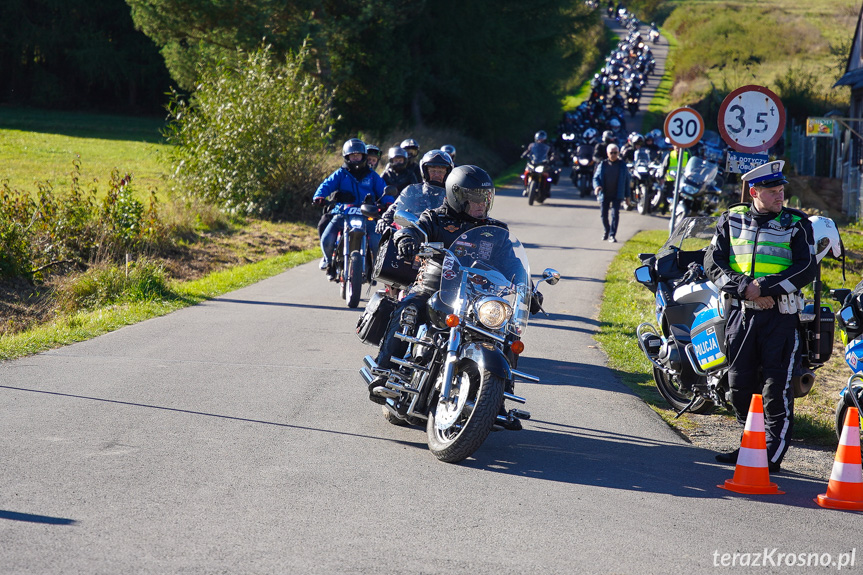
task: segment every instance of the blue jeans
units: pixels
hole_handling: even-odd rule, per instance
[[[339,234],[343,229],[345,218],[344,214],[336,214],[326,227],[321,237],[321,247],[325,258],[330,262],[336,246],[336,242]],[[375,222],[371,220],[365,219],[365,226],[369,247],[370,245],[372,260],[376,257],[381,237],[375,230]]]

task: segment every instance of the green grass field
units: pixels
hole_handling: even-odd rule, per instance
[[[50,181],[56,189],[68,187],[75,158],[80,158],[82,175],[81,182],[87,187],[95,178],[100,182],[107,181],[113,169],[133,175],[132,186],[142,195],[154,189],[162,193],[166,190],[165,178],[168,168],[159,157],[168,147],[159,133],[165,122],[158,119],[66,112],[47,111],[0,107],[0,182],[4,182],[14,189],[36,191],[38,182]]]

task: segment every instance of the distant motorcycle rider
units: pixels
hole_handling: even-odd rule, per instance
[[[391,147],[388,152],[388,162],[382,176],[387,185],[391,185],[396,187],[401,192],[410,185],[420,183],[413,172],[408,169],[408,154],[402,147]]]
[[[415,139],[407,138],[401,142],[400,147],[406,151],[408,155],[408,165],[407,169],[415,175],[418,183],[422,181],[422,175],[418,164],[419,160],[419,145]]]
[[[337,237],[343,226],[345,208],[360,205],[369,194],[377,202],[386,204],[394,201],[393,197],[385,194],[385,181],[376,173],[368,168],[366,146],[361,140],[354,138],[344,142],[342,153],[345,163],[320,184],[313,197],[313,204],[320,207],[326,206],[329,197],[334,203],[330,212],[332,219],[321,234],[321,245],[324,255],[320,267],[328,270],[328,276],[332,276],[331,257],[334,251]],[[376,253],[380,237],[371,229],[369,235],[372,251]]]
[[[492,179],[485,171],[475,166],[466,165],[454,169],[446,179],[444,204],[435,209],[424,211],[416,224],[426,235],[429,242],[441,242],[448,247],[463,233],[478,226],[497,226],[507,229],[506,224],[488,217],[493,204],[495,191]],[[409,295],[399,302],[392,314],[377,357],[377,366],[382,369],[392,369],[391,357],[404,355],[407,344],[394,336],[402,327],[402,320],[408,317],[418,325],[427,321],[426,301],[440,288],[443,261],[441,256],[424,259]],[[414,258],[423,239],[422,234],[412,228],[404,228],[395,233],[394,239],[400,259],[410,260]],[[385,404],[385,399],[375,393],[375,389],[384,385],[387,376],[378,376],[368,386],[369,398],[376,403]],[[541,294],[532,301],[531,312],[538,313],[542,298]]]
[[[617,143],[613,132],[609,130],[605,130],[602,134],[602,140],[595,145],[593,155],[594,160],[597,165],[608,158],[607,151],[608,145]]]
[[[456,154],[457,152],[455,146],[448,144],[442,145],[440,149],[448,154],[452,160],[453,164],[453,167],[457,167],[456,158]]]
[[[444,202],[446,195],[444,183],[454,167],[450,156],[441,150],[431,150],[425,154],[420,162],[420,168],[423,175],[423,184],[411,184],[398,196],[394,204],[390,206],[378,221],[376,231],[381,234],[393,225],[394,216],[397,211],[404,210],[419,216],[425,210],[440,207]]]
[[[368,166],[372,171],[376,171],[381,157],[381,151],[379,147],[373,144],[367,144],[367,160]]]
[[[525,151],[521,154],[521,158],[528,158],[532,162],[541,162],[545,161],[552,165],[556,158],[553,148],[548,143],[547,133],[541,129],[535,134],[533,143],[529,144]],[[527,196],[528,192],[526,186],[522,193],[523,196]]]

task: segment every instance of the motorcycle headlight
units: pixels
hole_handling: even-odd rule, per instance
[[[591,161],[585,158],[579,158],[578,161],[579,165],[583,166],[587,166],[590,162]]]
[[[535,167],[535,171],[539,173],[543,172],[545,168],[545,166],[543,165],[539,165]]]
[[[349,225],[353,228],[362,228],[364,225],[364,220],[359,218],[351,218],[349,222]]]
[[[475,307],[478,319],[482,324],[491,329],[500,329],[511,316],[512,312],[512,308],[505,300],[497,298],[485,298],[476,303]]]

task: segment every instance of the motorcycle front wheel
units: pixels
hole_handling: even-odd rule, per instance
[[[531,180],[531,181],[528,187],[528,201],[529,205],[533,205],[535,200],[537,199],[538,191],[538,184],[535,180]]]
[[[442,404],[436,394],[429,413],[427,428],[427,435],[429,448],[436,458],[447,463],[455,463],[463,460],[473,454],[483,443],[492,429],[503,401],[505,383],[503,379],[485,370],[481,377],[476,365],[457,366],[452,388],[452,406]],[[449,417],[455,418],[445,429],[438,429],[437,420]]]
[[[692,392],[681,388],[678,382],[676,381],[664,371],[654,367],[653,372],[655,384],[660,394],[669,404],[673,409],[679,412],[687,406],[692,399]],[[689,410],[690,412],[700,414],[706,413],[713,407],[713,403],[700,396]]]
[[[848,395],[855,392],[859,403],[863,400],[863,382],[855,377],[850,383],[849,388],[840,398],[836,406],[835,413],[835,431],[837,439],[841,439],[841,435],[844,427],[847,409],[854,406],[853,399]],[[862,416],[863,414],[857,414]]]
[[[359,251],[353,251],[350,255],[349,265],[345,279],[346,291],[344,296],[347,302],[348,307],[353,308],[357,307],[360,300],[363,282],[363,262]]]

